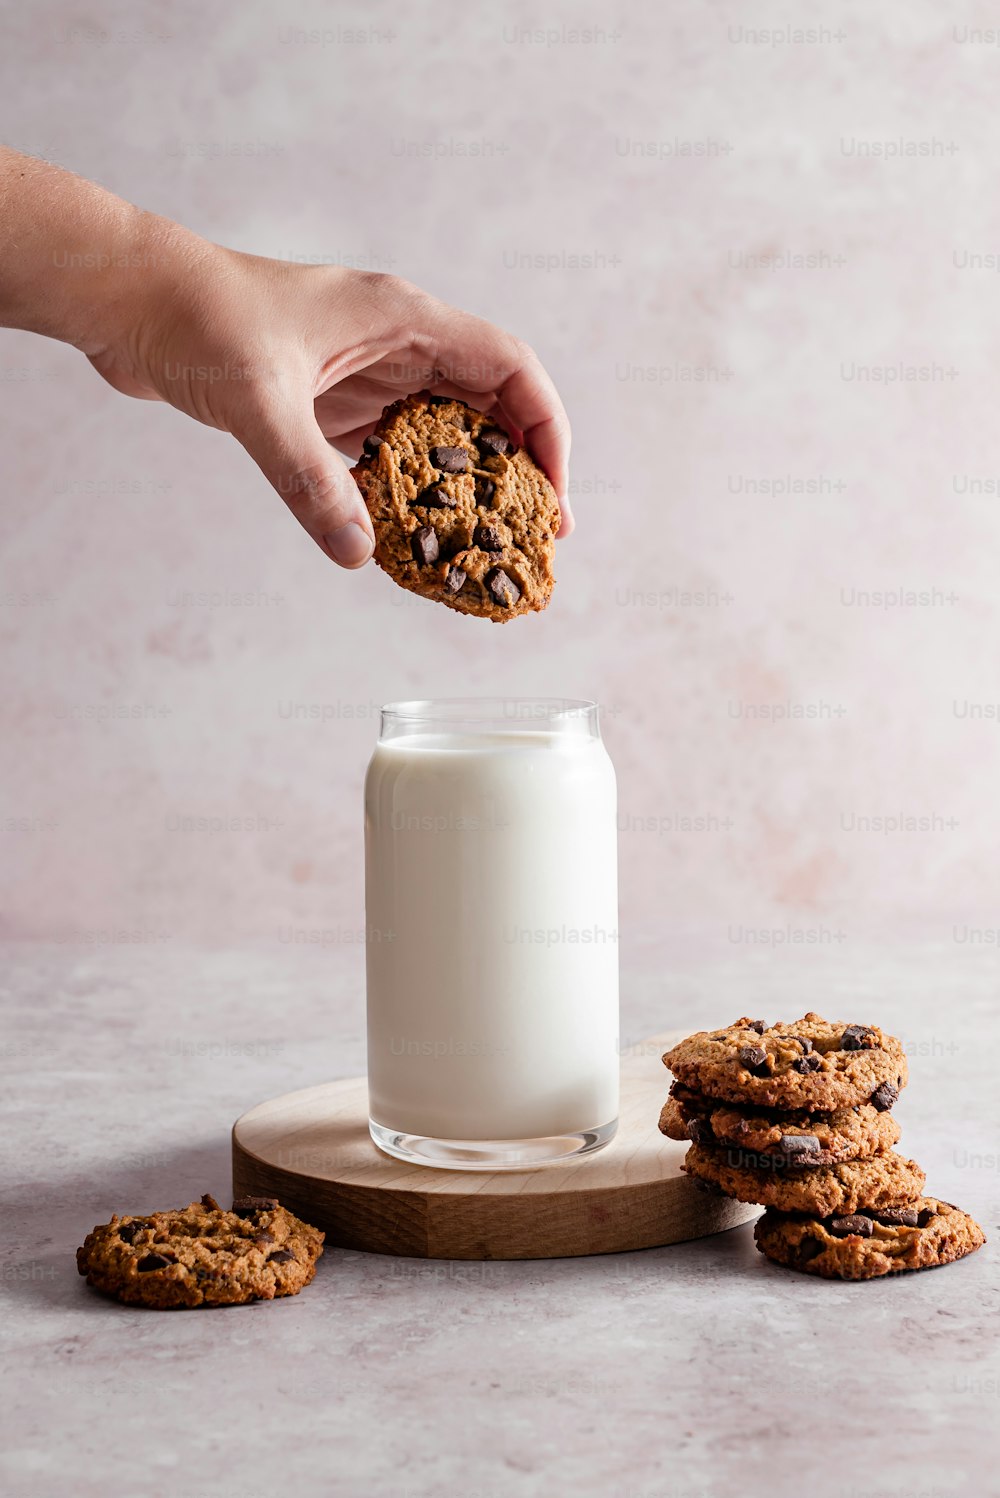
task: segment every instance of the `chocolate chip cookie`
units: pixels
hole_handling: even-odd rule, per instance
[[[821,1218],[854,1213],[862,1209],[902,1206],[916,1198],[924,1188],[925,1174],[918,1164],[889,1150],[864,1160],[846,1161],[825,1167],[795,1168],[783,1163],[777,1170],[775,1160],[702,1144],[692,1144],[683,1161],[684,1171],[738,1200]]]
[[[110,1223],[95,1228],[77,1251],[77,1269],[93,1287],[124,1303],[159,1309],[212,1307],[297,1294],[313,1277],[326,1235],[294,1217],[274,1199],[247,1197],[234,1201],[232,1211],[226,1213],[210,1195],[185,1207],[141,1217],[113,1216]]]
[[[518,448],[495,422],[461,401],[420,392],[388,406],[352,472],[371,515],[376,538],[375,560],[400,586],[461,612],[500,622],[547,607],[553,587],[554,538],[560,523],[559,504],[548,478],[523,448]]]
[[[755,1241],[760,1252],[777,1264],[829,1279],[862,1280],[902,1271],[935,1267],[957,1260],[977,1250],[986,1240],[982,1229],[970,1216],[947,1202],[921,1196],[900,1208],[861,1211],[850,1215],[805,1219],[768,1209],[755,1225]]]
[[[874,1026],[828,1021],[811,1011],[800,1020],[768,1026],[764,1021],[741,1018],[725,1029],[699,1032],[685,1039],[664,1055],[663,1062],[683,1084],[713,1098],[779,1109],[830,1112],[868,1102],[878,1110],[889,1111],[907,1080],[907,1063],[901,1042]]]
[[[714,1100],[675,1081],[660,1116],[659,1129],[670,1138],[746,1151],[749,1159],[754,1156],[774,1157],[772,1163],[804,1168],[824,1166],[848,1160],[866,1158],[892,1148],[902,1133],[892,1114],[867,1103],[829,1113],[781,1112],[774,1110],[746,1108]]]

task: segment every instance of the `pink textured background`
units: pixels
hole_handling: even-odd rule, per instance
[[[963,263],[999,251],[1000,49],[962,38],[964,28],[991,25],[990,7],[907,4],[592,6],[473,6],[182,4],[54,5],[10,11],[0,134],[228,244],[260,253],[393,270],[533,341],[559,384],[573,420],[577,535],[559,548],[556,600],[546,615],[497,629],[409,599],[374,569],[342,575],[307,542],[237,444],[171,411],[114,395],[70,349],[21,334],[0,334],[3,440],[0,750],[0,891],[4,932],[102,941],[284,941],[296,930],[348,947],[362,926],[360,789],[379,702],[397,697],[485,692],[595,696],[609,707],[605,730],[621,786],[623,937],[638,945],[697,922],[737,953],[746,926],[805,943],[843,940],[874,919],[916,919],[946,943],[996,918],[1000,526],[997,273]],[[934,603],[886,609],[850,605],[855,589],[930,589]],[[931,377],[886,384],[847,378],[854,366],[927,365]],[[171,830],[181,817],[247,817],[255,830],[209,834]],[[929,832],[851,831],[853,817],[932,817]],[[745,28],[789,25],[822,28],[816,40],[752,44]],[[814,255],[813,269],[748,265],[746,256]],[[803,719],[749,722],[745,710],[791,706]],[[773,496],[746,488],[791,477],[808,492]],[[872,157],[871,141],[918,154]],[[966,703],[991,705],[989,717],[960,716]],[[561,28],[601,26],[588,41]],[[556,38],[515,34],[544,24]]]

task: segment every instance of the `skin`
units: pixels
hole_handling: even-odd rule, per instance
[[[237,438],[305,530],[334,562],[353,569],[367,562],[375,545],[370,518],[347,466],[333,445],[354,457],[387,403],[420,388],[457,397],[489,413],[530,451],[552,480],[562,511],[561,537],[574,528],[566,496],[570,424],[552,382],[531,347],[491,323],[449,306],[399,277],[332,267],[294,264],[230,251],[46,162],[0,147],[0,325],[40,333],[77,347],[111,386],[130,397],[162,401]]]

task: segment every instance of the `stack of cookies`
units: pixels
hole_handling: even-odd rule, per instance
[[[975,1221],[946,1202],[922,1195],[926,1176],[918,1164],[893,1150],[901,1131],[891,1111],[908,1076],[902,1043],[874,1026],[829,1022],[812,1011],[794,1023],[770,1025],[743,1017],[724,1029],[691,1035],[662,1057],[676,1078],[660,1117],[660,1130],[670,1138],[691,1141],[683,1168],[707,1188],[768,1209],[754,1228],[758,1250],[778,1264],[828,1278],[861,1279],[946,1263],[974,1251],[986,1240]]]

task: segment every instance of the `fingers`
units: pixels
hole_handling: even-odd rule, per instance
[[[493,393],[503,418],[522,435],[526,446],[548,475],[559,498],[563,519],[559,535],[567,535],[574,528],[567,496],[571,434],[568,416],[552,381],[531,347],[486,321],[428,298],[426,305],[428,351],[435,368],[435,389]],[[418,336],[414,341],[418,348],[426,341]]]
[[[332,559],[345,568],[357,568],[369,560],[375,545],[370,516],[346,466],[321,433],[314,416],[311,396],[300,399],[287,398],[269,401],[232,431],[303,527]]]
[[[568,498],[568,469],[571,437],[568,417],[550,379],[531,349],[525,349],[526,360],[498,390],[498,402],[501,410],[511,423],[523,432],[526,445],[550,478],[559,500],[562,520],[557,536],[564,537],[571,533],[575,524]]]
[[[381,386],[409,392],[428,384],[435,393],[455,395],[462,399],[486,395],[488,408],[522,440],[552,481],[562,511],[561,537],[574,528],[567,496],[570,431],[568,416],[552,382],[533,349],[494,324],[448,305],[398,277],[369,273],[351,273],[350,336],[347,353],[325,369],[317,389],[325,394],[339,382],[363,378],[374,390]],[[341,413],[337,425],[353,437],[364,433],[364,412],[358,407]],[[343,319],[344,280],[341,272],[331,284],[332,304]],[[471,402],[483,409],[483,400]]]

